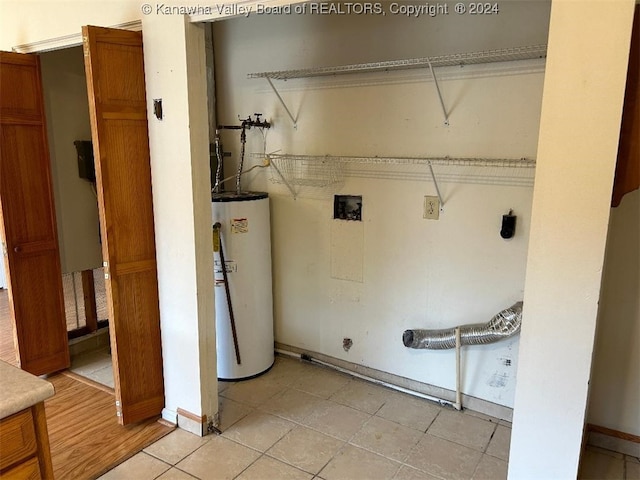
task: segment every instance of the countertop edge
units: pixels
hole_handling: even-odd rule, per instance
[[[3,419],[30,407],[51,397],[56,393],[52,384],[18,368],[10,365],[0,360],[0,392],[2,392],[0,399],[0,419]]]

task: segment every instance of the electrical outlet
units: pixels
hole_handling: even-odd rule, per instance
[[[439,220],[439,215],[440,207],[439,200],[437,196],[424,196],[424,209],[423,218],[428,219]]]

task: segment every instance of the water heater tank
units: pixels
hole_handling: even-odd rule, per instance
[[[222,252],[226,265],[227,279],[236,332],[238,353],[233,337],[231,318],[219,248],[214,245],[215,296],[217,363],[217,375],[220,380],[239,380],[253,377],[267,371],[274,363],[273,307],[272,292],[270,230],[270,215],[268,194],[263,192],[223,192],[212,195],[212,212],[213,224],[219,221]],[[236,353],[241,357],[238,364]]]

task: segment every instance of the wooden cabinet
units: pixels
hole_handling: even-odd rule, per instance
[[[44,406],[43,401],[10,416],[0,420],[0,476],[3,480],[18,479],[53,479],[53,473],[51,461]]]

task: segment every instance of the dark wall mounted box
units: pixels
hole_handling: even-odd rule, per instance
[[[74,141],[77,154],[78,169],[79,177],[87,180],[94,183],[96,181],[92,142],[90,141]]]

